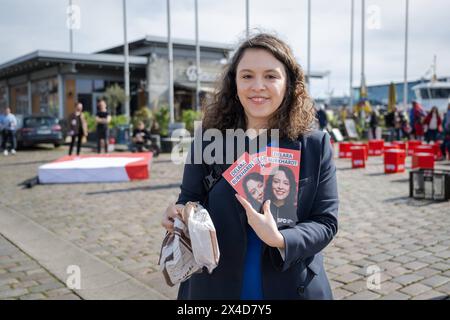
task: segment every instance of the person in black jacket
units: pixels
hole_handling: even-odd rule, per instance
[[[336,172],[329,134],[311,129],[315,120],[315,111],[306,90],[304,74],[289,46],[275,36],[262,33],[245,40],[237,50],[225,70],[219,88],[210,105],[206,106],[201,130],[192,144],[184,169],[181,191],[175,204],[169,205],[162,218],[161,225],[169,232],[173,232],[173,220],[188,201],[198,201],[207,208],[215,227],[220,251],[220,259],[218,265],[211,274],[205,271],[195,274],[179,285],[178,299],[242,299],[246,300],[273,299],[332,299],[332,293],[323,264],[322,250],[328,245],[338,231],[338,198]],[[300,174],[298,193],[294,197],[298,203],[295,225],[279,229],[271,211],[270,200],[264,202],[261,212],[256,211],[248,201],[238,195],[226,179],[220,178],[207,190],[210,164],[204,156],[211,146],[211,139],[201,139],[211,129],[229,138],[229,129],[241,129],[248,132],[243,145],[238,143],[234,150],[225,149],[225,154],[242,148],[251,154],[257,152],[248,146],[267,129],[277,129],[279,134],[278,147],[301,151]],[[242,152],[235,152],[223,167],[228,167],[241,156]],[[274,146],[276,139],[268,139],[267,145]],[[218,151],[214,156],[218,165],[221,160]]]

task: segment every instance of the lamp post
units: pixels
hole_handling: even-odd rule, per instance
[[[130,118],[130,84],[129,61],[129,48],[127,38],[127,23],[126,4],[126,0],[123,0],[123,17],[124,39],[124,78],[125,90],[125,94],[124,113],[127,118]]]
[[[173,124],[175,120],[174,109],[174,90],[173,67],[173,48],[171,30],[171,16],[170,14],[171,0],[167,0],[167,20],[168,42],[168,53],[169,75],[169,99],[170,119],[170,123]]]

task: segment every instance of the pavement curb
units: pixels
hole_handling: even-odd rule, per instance
[[[65,283],[70,275],[67,271],[68,266],[79,266],[81,273],[81,290],[72,290],[85,300],[121,300],[125,299],[138,300],[164,300],[169,299],[154,289],[143,284],[124,272],[108,264],[100,259],[81,249],[68,241],[64,240],[29,218],[11,209],[0,206],[0,233],[31,257],[61,281]]]

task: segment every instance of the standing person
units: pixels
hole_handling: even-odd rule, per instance
[[[431,141],[435,142],[437,139],[438,133],[442,131],[442,120],[439,114],[439,112],[436,106],[433,106],[432,108],[425,118],[424,123],[426,127],[426,131],[425,136],[427,144]]]
[[[449,102],[447,112],[444,114],[443,121],[444,140],[442,144],[441,145],[441,150],[443,157],[443,161],[447,158],[446,154],[448,153],[449,161],[450,159],[450,104]]]
[[[412,111],[413,115],[413,119],[411,121],[412,124],[414,129],[414,134],[416,139],[422,141],[424,136],[424,128],[423,123],[425,115],[425,112],[422,107],[418,102],[414,101],[412,102],[413,106]]]
[[[322,131],[327,128],[328,122],[327,115],[325,109],[327,108],[323,105],[320,105],[317,111],[317,116],[319,125],[319,129]]]
[[[385,125],[389,132],[389,141],[393,141],[395,136],[396,130],[396,123],[395,121],[397,113],[397,109],[395,106],[394,109],[386,114],[384,118],[385,122]],[[398,137],[397,140],[399,140]]]
[[[374,110],[373,110],[370,115],[369,120],[369,125],[371,130],[372,138],[373,139],[377,139],[377,135],[376,135],[378,124],[378,116],[376,111]]]
[[[6,117],[4,113],[1,109],[0,111],[0,146],[3,146],[4,132],[4,122]]]
[[[100,155],[101,151],[102,142],[104,147],[105,153],[108,153],[108,137],[109,139],[108,130],[108,126],[111,121],[111,117],[107,111],[107,106],[105,100],[101,99],[98,103],[99,110],[96,115],[96,121],[97,125],[96,129],[97,137],[97,151]]]
[[[83,107],[82,103],[76,103],[75,111],[70,115],[68,120],[69,122],[69,134],[71,137],[71,141],[69,149],[69,155],[72,155],[74,144],[75,146],[75,140],[77,140],[77,149],[76,154],[78,155],[80,154],[81,146],[83,138],[87,138],[88,132],[87,122],[82,111],[83,111]]]
[[[16,136],[17,120],[14,114],[11,113],[11,110],[8,106],[5,111],[5,117],[3,121],[3,135],[2,148],[4,151],[4,155],[6,156],[10,153],[14,155],[15,153],[16,155]],[[9,141],[9,153],[7,147]]]
[[[212,274],[205,273],[195,274],[180,284],[178,299],[332,299],[332,292],[323,264],[322,250],[330,243],[337,231],[338,199],[336,172],[329,134],[311,128],[315,120],[315,112],[306,89],[304,74],[289,46],[273,35],[259,34],[244,41],[237,50],[226,68],[213,100],[205,109],[203,120],[203,130],[215,129],[225,135],[228,129],[254,130],[277,129],[280,137],[279,147],[301,150],[299,192],[295,197],[300,204],[297,208],[297,221],[295,225],[279,229],[270,209],[270,200],[265,202],[261,214],[254,210],[249,202],[239,196],[224,178],[220,179],[207,191],[203,183],[211,177],[205,170],[206,164],[203,151],[211,142],[206,139],[192,142],[189,161],[185,165],[180,194],[177,203],[168,207],[162,218],[162,224],[169,232],[173,232],[173,220],[188,201],[198,201],[205,205],[215,226],[221,257],[217,267]],[[245,147],[248,152],[250,141],[247,135],[245,146],[238,144],[237,148]],[[233,152],[234,161],[241,155]],[[194,162],[199,157],[203,163]],[[196,148],[198,142],[201,148]]]

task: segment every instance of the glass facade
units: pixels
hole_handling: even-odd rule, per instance
[[[84,111],[86,111],[92,114],[96,113],[97,109],[96,105],[99,99],[104,98],[106,92],[108,88],[116,84],[123,88],[124,86],[123,82],[102,80],[100,79],[76,79],[76,89],[77,95],[76,100],[82,103]],[[131,115],[137,108],[137,93],[138,85],[134,82],[130,82],[130,107]],[[116,115],[123,114],[123,107],[120,103],[115,111]],[[112,112],[110,105],[109,107],[109,111]]]
[[[25,84],[22,85],[11,87],[11,108],[14,114],[28,115],[30,114],[28,106],[29,106],[28,95],[28,86]]]
[[[58,85],[57,78],[50,78],[33,82],[31,90],[32,92],[32,114],[43,114],[58,117],[59,113]]]
[[[0,112],[6,108],[7,106],[7,87],[5,86],[0,86]]]

